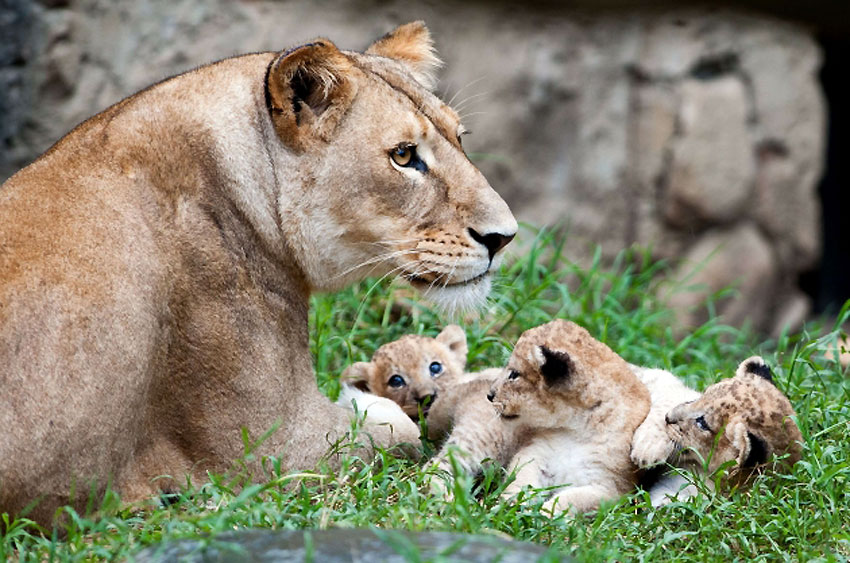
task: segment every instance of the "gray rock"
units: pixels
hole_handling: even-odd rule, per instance
[[[747,127],[747,103],[743,84],[737,77],[729,76],[707,81],[689,80],[682,84],[682,98],[680,114],[680,133],[673,146],[665,203],[665,218],[669,223],[678,227],[690,227],[696,224],[724,223],[734,219],[750,196],[754,180],[754,149],[750,133]]]
[[[668,298],[668,302],[677,312],[678,327],[688,328],[697,326],[706,321],[706,312],[702,306],[707,297],[727,288],[733,288],[737,295],[733,298],[726,297],[716,306],[723,323],[740,325],[746,322],[756,326],[763,326],[769,319],[772,305],[776,297],[777,267],[771,246],[752,223],[746,222],[730,229],[719,229],[710,231],[688,250],[672,277],[678,283],[675,291]]]
[[[565,253],[573,260],[586,265],[597,243],[608,260],[631,243],[652,246],[657,257],[677,258],[710,230],[750,220],[757,222],[779,262],[772,281],[788,288],[818,259],[820,230],[816,186],[823,165],[824,104],[816,74],[821,56],[811,32],[799,25],[728,9],[623,10],[572,12],[566,4],[551,7],[433,1],[412,5],[398,2],[338,4],[332,11],[308,0],[281,2],[232,2],[228,0],[75,0],[0,0],[0,182],[36,157],[79,122],[153,82],[210,61],[239,53],[286,48],[320,35],[332,38],[340,47],[360,49],[398,23],[425,19],[446,62],[438,91],[457,105],[473,135],[463,140],[470,155],[521,220],[536,224],[565,223],[571,226]],[[764,147],[783,147],[764,158]]]
[[[526,563],[538,560],[546,553],[550,561],[570,561],[567,557],[559,558],[541,546],[489,536],[439,532],[413,532],[372,529],[330,529],[326,530],[246,530],[221,534],[215,537],[198,540],[179,540],[147,548],[138,553],[133,559],[138,563],[176,561],[214,563],[252,561],[256,562],[297,563],[313,561],[324,563],[374,562],[401,563],[408,561],[433,560],[452,562],[488,563],[495,560],[504,563]]]

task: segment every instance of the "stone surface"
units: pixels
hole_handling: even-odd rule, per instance
[[[735,76],[726,76],[718,79],[705,81],[690,80],[683,82],[678,136],[673,144],[671,161],[665,197],[665,219],[672,225],[683,228],[714,223],[725,223],[734,219],[750,196],[754,180],[754,148],[746,125],[747,104],[743,83]]]
[[[713,295],[727,288],[734,288],[734,295],[722,297],[717,305],[717,310],[723,322],[736,325],[747,323],[758,326],[765,322],[772,304],[776,299],[776,277],[777,267],[771,246],[752,223],[743,223],[731,229],[719,229],[709,232],[688,250],[672,277],[678,282],[667,302],[678,311],[678,325],[684,328],[695,327],[705,321],[707,313],[703,304],[706,296]]]
[[[506,3],[457,3],[441,0],[418,3],[354,1],[329,8],[308,0],[237,2],[225,0],[74,0],[1,0],[0,19],[0,181],[29,162],[79,122],[128,95],[160,79],[210,61],[244,52],[282,49],[324,34],[342,47],[358,49],[399,23],[424,18],[446,63],[437,91],[458,108],[472,134],[463,141],[470,155],[522,220],[539,225],[553,223],[569,225],[566,255],[579,262],[588,262],[597,243],[607,260],[632,243],[650,246],[657,257],[675,260],[715,230],[756,221],[778,262],[771,283],[791,293],[801,272],[811,267],[819,257],[820,213],[816,188],[823,161],[824,105],[816,78],[821,55],[811,33],[802,26],[728,9],[615,10],[571,12],[566,5],[518,6]],[[766,331],[772,327],[771,310],[752,310]]]
[[[494,561],[505,563],[530,563],[548,553],[542,546],[489,536],[436,532],[423,532],[419,533],[372,529],[330,529],[309,531],[299,530],[247,530],[221,534],[212,539],[196,540],[181,540],[147,548],[133,558],[138,563],[170,561],[216,563],[249,561],[274,563],[314,561],[324,563],[347,563],[354,561],[401,563],[409,561],[436,560],[450,562],[487,563]],[[548,554],[547,561],[571,561],[566,556],[559,558],[557,554]]]

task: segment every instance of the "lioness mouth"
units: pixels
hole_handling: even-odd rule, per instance
[[[490,273],[489,269],[476,276],[462,281],[442,284],[435,281],[429,281],[421,277],[413,275],[406,275],[405,277],[409,283],[416,285],[425,285],[432,286],[436,288],[445,288],[462,286],[470,284],[486,277]]]

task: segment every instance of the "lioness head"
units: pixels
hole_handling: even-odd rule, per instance
[[[518,226],[509,209],[464,152],[460,139],[465,132],[457,113],[431,92],[433,72],[438,65],[428,30],[421,21],[401,26],[371,45],[364,53],[341,51],[328,39],[318,39],[279,54],[267,70],[266,99],[272,122],[291,167],[279,173],[281,195],[279,214],[282,227],[312,290],[334,290],[366,275],[400,275],[442,306],[464,308],[479,303],[489,291],[489,277],[503,247],[514,237]],[[295,194],[286,186],[299,185]]]
[[[426,414],[444,386],[462,377],[466,361],[467,347],[466,336],[458,325],[449,325],[435,338],[413,335],[408,335],[380,347],[374,354],[371,362],[356,362],[343,372],[341,379],[358,388],[392,400],[402,407],[403,411],[414,419],[418,419],[420,409]]]
[[[644,418],[649,407],[649,394],[630,371],[627,363],[604,344],[595,339],[583,328],[571,322],[558,319],[524,332],[518,341],[508,363],[504,377],[493,385],[488,397],[503,419],[514,420],[526,427],[537,428],[583,428],[591,415],[607,415],[613,410],[621,411],[617,418],[628,421],[633,430]]]
[[[769,460],[773,454],[789,454],[785,461],[789,466],[799,460],[802,436],[792,417],[795,413],[788,399],[773,383],[771,371],[761,357],[755,356],[741,362],[734,377],[719,382],[707,388],[700,398],[673,408],[666,416],[668,435],[680,449],[679,462],[700,464],[709,459],[708,468],[711,473],[728,461],[735,460],[735,472],[745,476]]]

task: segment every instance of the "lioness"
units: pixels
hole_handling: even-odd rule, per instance
[[[464,307],[480,302],[489,290],[489,275],[501,249],[513,238],[518,225],[505,204],[463,152],[459,116],[430,92],[437,61],[427,29],[420,21],[399,27],[360,53],[341,50],[324,38],[282,52],[245,55],[204,66],[141,91],[83,123],[0,188],[0,511],[18,513],[33,500],[41,501],[28,516],[47,524],[57,506],[69,503],[81,509],[90,491],[102,492],[109,482],[129,502],[172,486],[157,476],[204,480],[206,470],[221,472],[243,452],[242,427],[254,438],[280,423],[256,453],[281,455],[285,469],[310,468],[349,427],[349,412],[331,403],[317,389],[308,346],[308,298],[313,291],[334,291],[369,274],[396,273],[440,302]],[[394,444],[389,428],[375,425],[369,429],[377,444]]]

